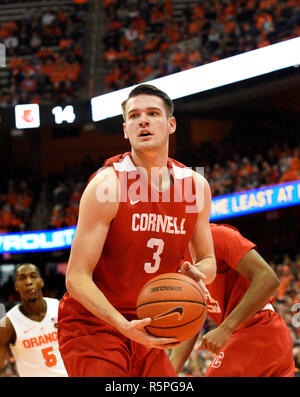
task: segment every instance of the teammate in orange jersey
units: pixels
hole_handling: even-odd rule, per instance
[[[241,235],[237,229],[232,226],[211,224],[211,228],[214,244],[217,267],[217,274],[215,280],[208,287],[208,314],[218,326],[204,335],[197,350],[209,350],[217,355],[206,372],[205,377],[293,377],[295,368],[292,350],[291,336],[287,326],[272,306],[273,294],[278,286],[279,280],[272,269],[259,254],[256,249],[256,245]],[[197,339],[197,335],[188,341],[173,349],[171,356],[171,360],[177,371],[181,369],[193,348]]]
[[[209,222],[211,197],[208,183],[202,176],[168,157],[169,135],[175,132],[177,122],[173,116],[173,103],[165,93],[150,85],[143,84],[136,87],[122,104],[124,120],[123,126],[125,139],[129,139],[132,151],[106,160],[103,168],[92,176],[81,198],[78,223],[72,246],[66,274],[67,291],[60,303],[58,332],[60,349],[68,374],[76,377],[97,376],[121,377],[130,376],[177,376],[165,351],[179,342],[174,338],[160,338],[148,334],[144,327],[152,322],[150,318],[138,320],[136,316],[136,300],[141,287],[153,277],[162,273],[179,271],[195,279],[205,291],[205,284],[212,282],[215,276],[216,266]],[[195,250],[196,265],[185,264],[180,270],[183,256],[190,241]]]
[[[16,272],[15,289],[19,292],[21,299],[21,304],[15,306],[7,312],[5,316],[0,320],[0,370],[3,368],[9,347],[15,359],[18,375],[21,377],[64,377],[68,376],[60,355],[57,338],[57,323],[58,307],[59,301],[56,299],[44,297],[41,291],[44,285],[43,281],[36,266],[32,264],[23,264],[17,268]]]

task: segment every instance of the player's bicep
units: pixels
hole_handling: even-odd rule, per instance
[[[236,269],[238,273],[239,273],[248,280],[252,280],[256,275],[260,275],[264,273],[272,277],[276,277],[275,273],[265,260],[261,256],[255,249],[250,249],[241,259],[238,264]]]
[[[68,266],[68,271],[77,269],[82,271],[87,270],[91,273],[93,270],[93,266],[96,265],[101,254],[104,242],[108,231],[109,225],[102,221],[94,221],[88,223],[80,224],[78,223],[76,232],[72,244]]]

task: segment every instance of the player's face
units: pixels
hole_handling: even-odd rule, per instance
[[[151,95],[139,95],[128,100],[126,107],[126,121],[123,125],[125,138],[129,140],[133,150],[140,151],[156,150],[168,145],[169,137],[176,129],[176,122],[174,117],[168,117],[166,107],[162,99],[159,97]]]
[[[18,291],[23,301],[27,301],[32,302],[38,299],[42,296],[41,290],[44,285],[43,281],[40,276],[34,265],[28,264],[29,265],[24,265],[18,268],[16,276],[15,287],[16,291]]]

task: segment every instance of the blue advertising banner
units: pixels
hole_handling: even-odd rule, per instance
[[[250,214],[289,206],[298,205],[300,204],[300,181],[295,181],[287,183],[269,186],[246,191],[216,197],[212,198],[211,215],[210,219],[211,221]]]
[[[0,234],[0,253],[13,253],[11,254],[28,252],[49,251],[70,248],[75,232],[76,226],[61,229],[38,231],[24,232],[16,233]]]

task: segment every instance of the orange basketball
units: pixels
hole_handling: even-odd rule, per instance
[[[175,337],[180,341],[187,340],[200,331],[204,324],[207,316],[207,309],[206,300],[197,282],[190,278],[179,273],[165,273],[153,278],[144,285],[139,294],[137,301],[137,315],[139,319],[147,317],[151,317],[152,321],[149,326],[145,327],[149,333],[156,336],[165,337]]]

